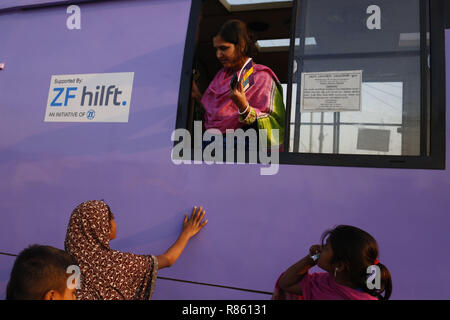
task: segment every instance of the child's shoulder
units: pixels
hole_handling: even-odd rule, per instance
[[[330,274],[327,272],[314,272],[312,273],[308,272],[304,277],[302,281],[303,283],[307,282],[310,283],[314,283],[319,285],[325,283],[327,283],[328,284],[330,280]]]
[[[330,278],[330,273],[326,272],[314,272],[310,274],[309,273],[310,277],[318,279],[326,279]]]

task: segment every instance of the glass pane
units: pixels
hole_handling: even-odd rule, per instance
[[[339,128],[340,132],[339,149],[339,153],[344,154],[354,154],[356,153],[361,154],[384,155],[401,155],[402,138],[398,130],[401,126],[375,126],[353,125],[341,125]]]
[[[405,155],[421,155],[421,67],[420,0],[378,0],[375,5],[373,1],[359,0],[303,0],[298,3],[297,25],[295,38],[300,39],[295,45],[292,96],[289,152],[352,154]],[[315,39],[303,43],[302,39]]]
[[[319,125],[301,126],[301,132],[302,138],[300,141],[300,152],[309,153],[333,153],[333,126],[328,125],[324,125],[318,124]]]

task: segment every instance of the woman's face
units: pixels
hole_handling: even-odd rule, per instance
[[[224,41],[220,35],[213,38],[213,45],[216,50],[216,57],[225,68],[238,69],[241,67],[239,63],[243,60],[236,45],[232,43]]]

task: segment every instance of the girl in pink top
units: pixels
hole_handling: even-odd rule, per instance
[[[326,231],[321,238],[322,245],[312,245],[309,254],[285,271],[279,278],[276,284],[273,299],[328,300],[388,300],[392,291],[392,283],[389,270],[378,261],[378,246],[376,240],[368,233],[354,226],[341,225]],[[367,271],[368,267],[373,265],[379,267],[380,275],[380,286],[373,283],[370,275]],[[316,265],[327,272],[310,274],[308,270]]]

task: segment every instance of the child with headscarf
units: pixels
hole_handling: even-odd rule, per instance
[[[183,229],[175,243],[163,254],[158,256],[148,255],[140,255],[112,250],[109,245],[109,241],[115,238],[116,228],[114,217],[108,205],[103,201],[85,201],[75,208],[70,219],[65,242],[65,250],[76,259],[81,271],[81,288],[77,292],[77,300],[115,300],[119,299],[130,300],[146,300],[151,299],[156,279],[158,269],[169,267],[176,261],[183,251],[189,239],[199,232],[206,224],[208,220],[204,220],[205,210],[194,208],[190,218],[186,215],[184,219]]]

